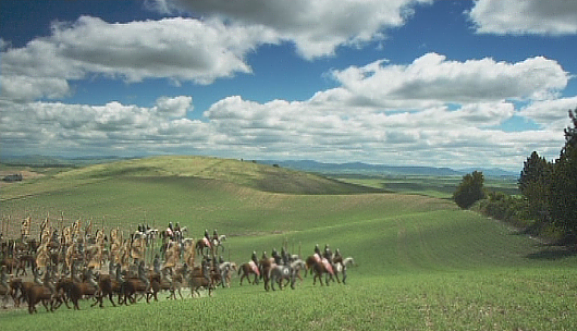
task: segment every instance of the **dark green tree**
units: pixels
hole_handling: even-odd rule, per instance
[[[547,218],[547,212],[549,209],[549,195],[553,168],[553,164],[542,157],[540,157],[538,153],[534,151],[524,164],[524,168],[521,172],[518,182],[519,188],[527,203],[527,211],[529,217],[543,221]]]
[[[554,165],[550,193],[550,206],[551,216],[555,224],[563,229],[566,235],[574,236],[577,235],[577,115],[577,108],[575,112],[569,111],[569,115],[572,121],[573,127],[569,127],[564,130],[565,134],[565,145]]]
[[[463,209],[467,209],[471,207],[475,202],[480,200],[484,198],[485,194],[483,189],[484,181],[484,177],[482,172],[474,171],[473,173],[464,175],[462,181],[458,186],[453,194],[453,198],[456,204]]]

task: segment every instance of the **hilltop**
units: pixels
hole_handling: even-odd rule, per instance
[[[283,168],[276,165],[259,164],[254,161],[247,161],[196,156],[160,156],[154,157],[115,161],[90,165],[77,168],[63,168],[61,172],[33,180],[35,185],[6,186],[2,196],[3,200],[9,198],[34,195],[51,190],[109,180],[130,179],[158,179],[167,178],[200,179],[230,185],[239,186],[270,193],[301,194],[352,194],[385,192],[378,189],[355,184],[347,183],[314,174]]]

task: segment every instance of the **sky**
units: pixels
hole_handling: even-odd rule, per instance
[[[557,158],[564,143],[563,129],[570,125],[568,110],[577,108],[577,0],[479,0],[475,1],[423,0],[235,0],[48,1],[4,0],[0,1],[0,157],[38,155],[61,157],[133,157],[159,155],[194,155],[263,160],[313,160],[321,162],[363,162],[375,164],[467,168],[498,168],[518,172],[533,150],[550,160]]]

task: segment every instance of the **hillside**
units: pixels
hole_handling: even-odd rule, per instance
[[[254,163],[210,158],[167,157],[109,163],[47,175],[9,187],[29,192],[27,197],[2,201],[3,229],[8,237],[19,234],[20,218],[30,215],[35,223],[31,235],[36,236],[39,222],[49,216],[55,226],[63,216],[65,225],[74,220],[89,221],[107,233],[116,226],[128,233],[144,222],[156,228],[163,228],[170,222],[178,222],[189,229],[187,235],[198,239],[206,229],[228,235],[223,258],[239,263],[247,262],[254,250],[259,254],[285,245],[289,251],[305,257],[312,254],[314,246],[329,244],[357,262],[349,268],[347,285],[314,286],[310,275],[298,284],[295,290],[265,292],[262,286],[238,285],[238,275],[229,289],[218,288],[214,297],[146,303],[142,301],[130,307],[89,308],[90,300],[83,302],[81,311],[62,309],[50,314],[40,307],[37,316],[29,316],[26,309],[0,312],[3,330],[32,330],[41,322],[49,330],[79,330],[91,323],[94,330],[134,330],[134,321],[147,321],[142,330],[156,330],[161,325],[170,329],[201,328],[216,329],[223,326],[237,330],[300,329],[317,330],[573,330],[577,322],[575,318],[577,275],[575,251],[539,246],[535,241],[475,212],[460,210],[449,200],[416,195],[390,194],[288,194],[263,191],[262,182],[267,180],[273,186],[291,186],[301,191],[336,192],[338,188],[350,193],[352,187],[318,177]]]
[[[109,180],[129,179],[175,178],[208,180],[230,185],[236,185],[266,192],[293,194],[350,194],[383,192],[383,190],[347,183],[313,174],[267,165],[230,159],[190,156],[163,156],[157,157],[117,161],[70,169],[63,168],[62,172],[23,183],[4,187],[1,199],[6,200],[15,198],[40,194],[69,187],[74,187]]]

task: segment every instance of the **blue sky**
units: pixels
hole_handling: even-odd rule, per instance
[[[56,156],[137,156],[167,154],[188,154],[250,159],[311,159],[323,162],[363,162],[396,165],[421,165],[459,168],[496,167],[518,171],[533,150],[553,160],[564,143],[563,128],[569,124],[567,110],[577,108],[577,3],[572,1],[502,0],[457,1],[402,0],[384,1],[180,0],[110,1],[0,1],[0,70],[0,156],[38,154]]]

